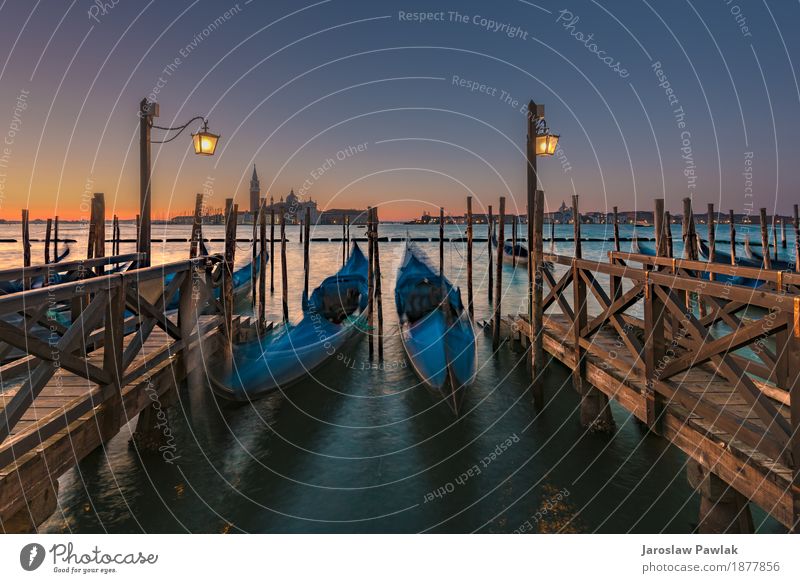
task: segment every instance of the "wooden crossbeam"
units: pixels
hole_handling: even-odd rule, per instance
[[[551,289],[543,301],[542,313],[546,311],[554,301],[558,302],[559,306],[564,314],[570,321],[574,321],[574,312],[568,302],[563,295],[564,290],[572,281],[573,274],[571,270],[566,272],[557,283],[549,270],[545,269],[541,269],[543,280],[548,282]]]
[[[738,366],[728,355],[716,354],[710,357],[717,369],[731,384],[735,391],[743,397],[766,426],[766,431],[779,443],[788,446],[789,437],[792,432],[791,426],[777,410],[770,400],[756,386],[743,369]],[[663,300],[668,310],[680,317],[688,327],[689,336],[698,352],[703,349],[703,340],[709,336],[708,330],[701,326],[695,316],[682,310],[673,291],[659,286],[654,286],[655,293]],[[780,458],[784,459],[788,451],[784,450]]]
[[[6,439],[25,412],[58,369],[52,362],[57,358],[62,367],[84,378],[90,377],[100,384],[109,384],[109,374],[71,353],[78,348],[82,348],[79,344],[94,328],[103,317],[108,298],[107,294],[97,294],[78,319],[74,322],[54,347],[40,341],[22,336],[21,347],[38,356],[41,360],[3,410],[0,419],[0,443]],[[11,343],[16,341],[20,331],[4,322],[0,322],[0,337],[7,342]]]

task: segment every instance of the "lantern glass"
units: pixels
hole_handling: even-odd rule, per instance
[[[558,145],[559,136],[548,132],[544,134],[536,136],[536,156],[550,156],[554,155]]]
[[[220,136],[204,130],[192,135],[195,153],[198,155],[213,156],[215,152],[219,137]]]

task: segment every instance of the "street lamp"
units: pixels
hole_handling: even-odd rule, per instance
[[[172,127],[154,126],[153,119],[159,116],[159,107],[158,103],[148,101],[145,97],[140,103],[139,109],[140,129],[140,220],[137,244],[137,252],[146,255],[141,264],[142,268],[151,264],[151,143],[161,144],[170,142],[177,138],[189,125],[196,121],[202,121],[203,125],[201,131],[191,135],[196,155],[210,156],[214,155],[220,135],[208,132],[208,121],[202,116],[195,116],[183,125]],[[151,140],[151,132],[153,128],[167,132],[178,132],[170,137],[157,141]]]
[[[543,276],[542,271],[543,249],[543,217],[544,195],[538,188],[537,157],[555,155],[560,135],[550,133],[544,118],[544,106],[535,104],[531,99],[528,106],[527,121],[527,149],[526,153],[527,175],[528,246],[531,258],[529,262],[528,313],[533,339],[531,354],[532,390],[535,405],[540,408],[543,403],[543,383],[542,372],[544,364],[543,335]]]

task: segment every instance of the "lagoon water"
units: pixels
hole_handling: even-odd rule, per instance
[[[428,394],[407,364],[399,341],[392,286],[404,243],[381,243],[385,324],[385,362],[378,366],[369,362],[366,338],[360,338],[342,359],[332,361],[304,381],[250,405],[232,406],[211,396],[201,366],[180,389],[180,399],[170,418],[177,458],[170,465],[159,454],[139,455],[128,443],[136,421],[61,478],[57,512],[42,526],[48,532],[492,532],[690,532],[696,523],[699,501],[686,482],[683,454],[658,437],[650,435],[624,410],[614,405],[617,432],[611,436],[585,434],[578,421],[578,399],[564,367],[552,363],[546,374],[546,406],[539,412],[532,406],[525,355],[503,347],[493,355],[490,340],[479,331],[479,373],[465,400],[465,414],[457,420]],[[296,226],[287,227],[291,317],[299,317],[302,285],[302,251]],[[341,261],[341,243],[313,242],[311,287],[336,270]],[[525,311],[526,269],[504,266],[503,312]],[[487,243],[475,243],[476,321],[487,320]],[[445,244],[445,271],[466,295],[465,244]],[[438,226],[381,225],[381,236],[438,236]],[[154,263],[186,258],[188,244],[154,244]],[[61,236],[76,238],[72,258],[85,256],[85,236],[78,225],[62,225]],[[280,318],[280,257],[276,257],[276,293],[269,298],[268,315],[276,321]],[[9,267],[21,263],[18,244],[0,244],[0,262]],[[584,257],[604,260],[613,243],[583,243]],[[755,507],[754,518],[758,531],[781,532],[783,528]],[[154,225],[153,237],[187,236],[189,227]],[[610,227],[585,225],[583,237],[611,237]],[[340,227],[315,227],[312,237],[340,237]],[[0,225],[0,237],[18,237],[19,225]],[[237,264],[249,259],[250,243],[239,243]],[[418,244],[438,262],[438,242]],[[206,237],[222,237],[222,226],[205,227]],[[447,226],[446,237],[463,235],[464,226]],[[556,243],[557,253],[572,254],[572,243]],[[558,226],[556,237],[571,237],[572,226]],[[123,225],[123,237],[133,237],[133,226]],[[476,237],[486,237],[486,225],[476,227]],[[33,244],[34,261],[41,256],[41,244]],[[239,226],[239,237],[249,236],[249,226]],[[32,225],[32,237],[37,238],[43,225]],[[727,239],[727,226],[720,226],[718,238]],[[675,232],[676,254],[680,252],[679,226]],[[221,252],[221,243],[209,243],[211,252]],[[621,226],[622,236],[630,235],[633,227]],[[353,227],[352,236],[363,236],[363,230]],[[641,236],[652,236],[652,229],[644,228]]]

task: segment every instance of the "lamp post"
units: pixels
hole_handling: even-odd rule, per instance
[[[543,276],[542,272],[543,246],[543,191],[538,189],[537,156],[551,156],[555,153],[559,138],[557,134],[550,133],[544,118],[544,106],[530,101],[528,106],[527,123],[527,195],[528,241],[531,258],[528,268],[529,283],[528,288],[528,313],[533,343],[531,353],[532,390],[535,406],[543,405],[543,387],[542,374],[544,361],[543,338]]]
[[[159,107],[158,103],[148,101],[145,97],[140,103],[139,107],[140,131],[140,212],[141,216],[137,244],[137,252],[146,255],[139,266],[146,267],[151,265],[151,198],[152,194],[151,179],[151,143],[161,144],[173,141],[192,123],[199,120],[203,122],[203,128],[192,136],[195,155],[214,156],[219,136],[208,131],[208,121],[202,116],[196,116],[183,125],[172,127],[165,127],[154,125],[153,120],[159,116]],[[151,132],[153,128],[169,132],[178,132],[170,137],[163,140],[155,141],[151,140]]]

